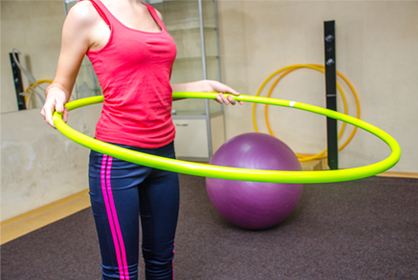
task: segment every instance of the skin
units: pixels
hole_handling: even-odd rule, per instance
[[[55,129],[52,119],[52,115],[54,111],[63,113],[63,120],[66,122],[68,118],[68,111],[64,106],[70,99],[73,87],[84,56],[88,50],[97,50],[103,48],[110,38],[110,29],[94,8],[90,1],[83,1],[78,3],[72,8],[67,16],[63,26],[61,47],[56,74],[52,84],[46,89],[46,100],[41,112],[46,122]],[[161,32],[160,27],[153,18],[145,5],[136,0],[100,0],[118,20],[128,27],[138,30],[150,32]],[[177,84],[171,84],[173,91],[214,92],[220,92],[217,96],[217,102],[228,105],[229,104],[235,105],[236,102],[231,95],[227,97],[222,93],[228,93],[234,95],[240,95],[237,91],[228,86],[217,81],[207,80]],[[162,18],[161,14],[157,11],[158,16]]]

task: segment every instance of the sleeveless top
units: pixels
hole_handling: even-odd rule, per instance
[[[175,134],[175,128],[171,118],[172,100],[172,89],[169,81],[171,76],[172,67],[176,56],[176,47],[175,43],[152,6],[143,3],[160,28],[161,32],[150,32],[135,30],[124,25],[114,16],[110,12],[103,3],[98,0],[90,0],[102,18],[108,25],[111,32],[109,40],[104,47],[98,50],[90,50],[86,53],[92,63],[103,91],[104,100],[100,118],[96,126],[95,139],[107,142],[145,148],[158,148],[168,144],[174,140]]]

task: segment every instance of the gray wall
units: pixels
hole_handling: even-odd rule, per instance
[[[418,172],[417,126],[418,114],[416,107],[418,103],[418,1],[234,1],[220,0],[219,7],[222,67],[224,81],[238,89],[241,93],[255,95],[260,86],[273,72],[288,65],[309,63],[324,64],[323,21],[336,20],[336,37],[337,68],[353,85],[359,96],[361,107],[361,118],[391,134],[400,144],[403,151],[401,161],[390,171],[407,172]],[[274,134],[288,144],[295,152],[316,154],[326,148],[326,123],[324,117],[285,108],[269,108],[269,119]],[[301,69],[288,74],[278,83],[271,97],[293,100],[323,107],[325,106],[325,83],[323,74],[312,69]],[[340,154],[340,168],[346,168],[360,166],[377,162],[387,157],[390,153],[386,145],[377,138],[364,131],[359,130],[353,139]],[[252,116],[252,103],[240,108],[226,107],[226,124],[227,138],[254,130]],[[256,120],[261,131],[268,133],[265,123],[264,106],[260,105],[256,108]],[[349,89],[346,85],[343,89],[347,97],[349,115],[356,115],[355,102]],[[340,142],[345,142],[352,130],[349,126],[344,133]],[[261,96],[266,96],[274,78],[262,92]],[[340,101],[339,110],[343,107]]]

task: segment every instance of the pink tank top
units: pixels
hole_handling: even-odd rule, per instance
[[[109,40],[102,49],[86,52],[97,75],[103,91],[104,99],[101,115],[96,127],[95,137],[102,141],[144,148],[157,148],[168,144],[174,140],[175,130],[171,117],[172,101],[172,89],[169,81],[171,76],[172,66],[176,56],[176,48],[175,43],[152,6],[145,4],[154,19],[162,30],[156,33],[136,30],[123,25],[99,0],[90,0],[102,18],[109,26],[111,33]]]

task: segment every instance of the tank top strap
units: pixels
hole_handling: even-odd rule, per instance
[[[144,4],[146,6],[154,19],[156,21],[163,31],[166,31],[166,29],[162,21],[158,15],[154,7],[148,4],[144,3],[141,4]]]

